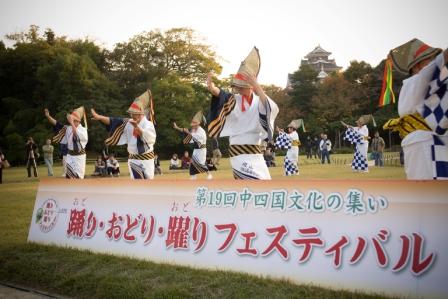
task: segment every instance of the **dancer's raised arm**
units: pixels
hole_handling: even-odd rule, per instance
[[[217,87],[215,85],[212,79],[213,77],[213,73],[211,72],[209,72],[207,76],[207,87],[210,92],[213,95],[217,97],[219,95],[220,91],[221,90]]]
[[[96,120],[101,122],[106,125],[110,125],[110,118],[99,114],[92,108],[91,107],[92,120]]]
[[[45,107],[44,112],[45,116],[51,125],[55,126],[57,122],[50,114],[48,109],[46,108]]]

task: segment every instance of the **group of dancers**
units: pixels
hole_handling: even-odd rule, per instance
[[[254,47],[240,66],[231,83],[232,94],[214,85],[212,73],[207,76],[207,87],[211,95],[210,110],[206,124],[201,110],[193,117],[190,128],[181,128],[174,121],[173,128],[181,133],[184,144],[193,144],[192,162],[190,166],[190,177],[195,180],[198,174],[206,174],[208,180],[212,178],[206,163],[206,150],[207,135],[212,138],[229,137],[230,162],[235,179],[270,180],[271,176],[264,159],[260,145],[264,141],[273,143],[274,123],[279,111],[277,104],[267,96],[257,80],[260,69],[260,57],[258,49]],[[408,179],[439,179],[448,178],[448,97],[447,93],[448,75],[448,52],[430,47],[415,39],[391,51],[390,55],[397,69],[406,71],[412,76],[403,82],[398,105],[400,118],[386,123],[384,128],[399,131],[403,138],[402,144],[405,156],[405,168]],[[128,110],[130,118],[111,117],[98,114],[92,107],[91,118],[104,124],[109,134],[105,141],[105,145],[122,145],[127,144],[129,173],[132,179],[154,179],[154,146],[157,136],[154,124],[147,116],[151,108],[151,92],[147,90],[132,102]],[[79,107],[67,116],[67,124],[64,125],[54,119],[46,108],[45,113],[48,120],[53,126],[55,134],[52,141],[61,144],[67,178],[83,179],[85,174],[86,148],[88,139],[85,107]],[[285,130],[277,128],[278,136],[275,142],[277,147],[287,149],[284,164],[284,175],[299,175],[298,160],[300,142],[297,130],[301,124],[299,120],[292,120]],[[367,115],[359,118],[355,127],[342,123],[347,128],[345,139],[356,145],[352,168],[357,171],[367,171],[367,153],[369,136],[367,125],[372,116]],[[201,126],[207,124],[208,132]]]

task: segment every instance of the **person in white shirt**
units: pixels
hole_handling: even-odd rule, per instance
[[[173,154],[171,159],[170,162],[169,169],[171,170],[175,170],[180,169],[180,164],[179,166],[180,160],[179,158],[178,160],[178,156],[177,154]]]
[[[327,160],[327,163],[330,164],[330,152],[332,147],[332,143],[331,142],[326,134],[324,134],[322,135],[322,139],[320,142],[319,147],[321,154],[321,163],[324,164],[325,164],[325,160]]]
[[[73,111],[71,114],[67,114],[67,120],[69,125],[64,126],[57,121],[54,127],[56,134],[52,139],[53,142],[62,144],[67,146],[68,153],[66,159],[66,179],[84,179],[85,174],[86,156],[86,151],[85,149],[88,142],[88,138],[86,117],[85,108],[82,106]],[[47,108],[45,112],[48,119],[49,114]],[[80,124],[83,118],[85,127]]]
[[[232,86],[235,93],[229,93],[215,86],[212,80],[212,73],[207,76],[207,86],[212,96],[208,128],[209,136],[213,138],[222,137],[229,137],[229,143],[230,161],[235,179],[244,179],[257,180],[261,179],[270,180],[271,176],[260,148],[261,142],[266,139],[272,142],[274,122],[279,110],[275,102],[267,96],[257,81],[260,65],[260,58],[258,50],[255,46],[246,59],[242,62],[238,72],[232,79]]]
[[[192,155],[192,160],[189,166],[190,177],[193,181],[197,178],[197,174],[202,173],[207,173],[207,179],[212,179],[212,176],[208,169],[206,162],[207,154],[206,141],[207,143],[207,136],[205,130],[200,126],[203,119],[203,115],[202,111],[198,111],[191,121],[191,129],[181,128],[174,122],[173,125],[174,128],[183,134],[183,143],[186,144],[193,143],[194,149]]]
[[[107,117],[99,114],[93,109],[91,110],[93,118],[105,124],[110,136],[105,141],[105,145],[122,145],[127,144],[127,149],[129,154],[128,165],[131,179],[154,179],[154,146],[156,139],[156,133],[154,125],[146,116],[151,108],[150,105],[151,95],[149,90],[148,90],[133,101],[127,112],[130,114],[131,118]]]
[[[109,157],[106,162],[107,168],[107,174],[111,176],[118,176],[120,175],[119,162],[115,159],[114,154],[110,154]]]

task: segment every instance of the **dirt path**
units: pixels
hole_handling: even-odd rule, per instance
[[[67,299],[67,297],[63,297],[27,288],[18,286],[0,283],[0,299],[50,299],[48,298],[56,299],[54,298],[63,299],[61,298]]]

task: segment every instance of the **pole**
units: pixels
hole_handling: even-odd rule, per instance
[[[392,131],[388,130],[389,140],[389,149],[391,150],[392,149],[392,145],[391,132]]]

